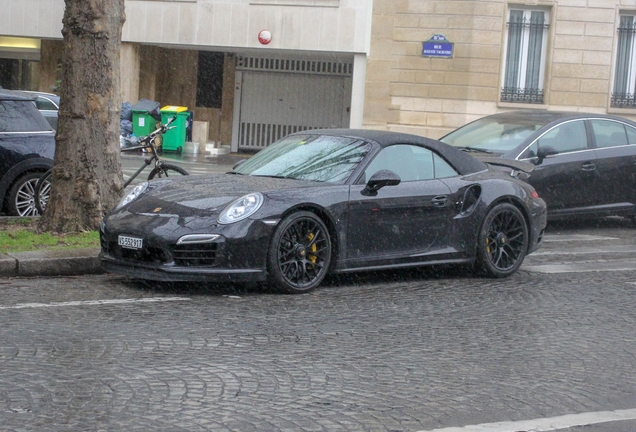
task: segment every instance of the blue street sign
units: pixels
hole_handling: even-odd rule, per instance
[[[447,58],[453,58],[454,44],[455,43],[449,42],[443,35],[435,34],[429,41],[423,41],[422,56],[426,57]]]

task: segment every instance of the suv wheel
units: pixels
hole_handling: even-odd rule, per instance
[[[11,188],[8,198],[7,207],[7,214],[11,216],[35,216],[39,214],[36,208],[34,191],[38,180],[42,175],[42,173],[36,172],[30,172],[17,179]]]

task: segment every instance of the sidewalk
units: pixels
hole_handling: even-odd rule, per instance
[[[0,277],[33,277],[66,276],[103,273],[98,261],[99,248],[86,248],[82,249],[51,250],[45,251],[18,252],[7,254],[0,253]],[[177,155],[177,154],[166,153],[161,156],[168,160],[185,163],[207,163],[217,165],[220,172],[230,171],[236,163],[251,156],[250,154],[234,153],[220,155],[190,154]],[[127,155],[124,157],[141,157],[138,155]],[[0,219],[8,219],[11,217],[0,216]]]

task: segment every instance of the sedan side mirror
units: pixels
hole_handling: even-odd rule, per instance
[[[555,149],[551,147],[547,146],[545,147],[541,147],[537,152],[537,161],[536,163],[537,165],[542,163],[544,159],[548,158],[546,157],[557,155],[559,152]]]
[[[378,190],[386,186],[394,186],[400,184],[401,180],[399,176],[394,172],[390,170],[380,170],[373,174],[367,183],[365,189],[361,192],[365,195],[376,195]]]

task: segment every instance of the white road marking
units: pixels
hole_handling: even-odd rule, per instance
[[[590,268],[590,263],[571,263],[573,264],[550,265],[522,265],[521,269],[525,271],[548,274],[567,273],[603,272],[630,271],[636,270],[636,263],[632,266],[621,266],[597,268]],[[603,265],[608,265],[607,263],[603,263]]]
[[[517,432],[521,431],[544,432],[567,428],[603,423],[636,419],[636,409],[626,409],[628,410],[605,411],[566,415],[554,417],[522,421],[511,421],[472,425],[461,427],[451,427],[418,432]]]
[[[552,251],[532,252],[531,257],[541,256],[568,255],[592,255],[615,254],[632,254],[636,253],[636,249],[616,248],[612,248],[600,249],[601,248],[593,250],[563,251]]]
[[[543,241],[546,242],[555,242],[578,241],[585,241],[608,240],[616,240],[620,239],[615,237],[601,236],[590,235],[580,234],[574,234],[570,235],[545,235]]]
[[[28,303],[18,304],[11,306],[0,306],[0,310],[16,309],[35,308],[65,307],[70,306],[81,306],[102,305],[125,304],[147,303],[175,301],[187,301],[191,298],[179,297],[163,297],[159,298],[145,298],[125,299],[103,300],[72,301],[66,302],[44,303]]]

